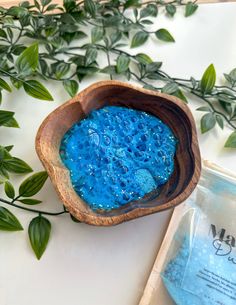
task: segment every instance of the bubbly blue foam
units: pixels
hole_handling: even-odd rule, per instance
[[[74,188],[78,195],[84,199],[89,206],[93,209],[111,210],[127,204],[128,202],[138,200],[167,182],[171,175],[174,169],[174,158],[177,141],[169,127],[156,117],[145,112],[118,106],[105,106],[107,107],[92,111],[88,117],[75,124],[67,131],[62,140],[60,150],[60,155],[63,162],[70,171],[71,180]]]

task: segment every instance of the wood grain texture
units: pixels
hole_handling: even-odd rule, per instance
[[[36,139],[36,150],[38,155],[47,171],[60,198],[71,214],[73,214],[79,221],[94,225],[105,226],[113,225],[142,216],[172,208],[184,201],[191,193],[194,189],[200,177],[201,163],[196,131],[194,120],[188,107],[182,101],[175,97],[141,88],[130,84],[117,81],[104,81],[96,83],[84,90],[75,97],[64,104],[51,113],[44,121],[39,129]],[[76,122],[87,116],[92,110],[100,108],[107,105],[123,106],[145,111],[158,117],[171,128],[176,137],[179,141],[175,158],[175,169],[169,181],[160,189],[160,195],[155,191],[148,194],[141,200],[132,202],[118,209],[111,211],[93,211],[89,207],[76,193],[71,184],[69,172],[62,163],[59,153],[59,148],[61,140],[66,131]]]
[[[0,5],[7,8],[13,6],[13,5],[17,5],[21,2],[23,1],[11,0],[0,0]],[[197,3],[211,3],[228,2],[236,2],[236,0],[198,0]],[[63,2],[63,0],[53,0],[53,3],[57,3],[61,5]],[[27,0],[31,3],[33,3],[33,0]],[[142,2],[146,2],[145,0]]]

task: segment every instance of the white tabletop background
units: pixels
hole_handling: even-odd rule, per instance
[[[27,236],[27,226],[34,214],[12,209],[24,226],[25,231],[13,233],[0,232],[0,305],[136,305],[141,295],[167,226],[171,211],[149,216],[113,227],[104,228],[94,227],[83,224],[77,224],[71,221],[68,215],[57,217],[49,217],[52,224],[52,235],[45,254],[39,262],[35,257],[30,248]],[[168,18],[162,15],[156,20],[156,28],[167,27],[176,39],[176,44],[171,44],[158,42],[153,38],[143,47],[132,51],[136,53],[144,51],[150,55],[154,60],[163,61],[163,68],[171,75],[178,77],[188,77],[193,76],[199,79],[205,69],[210,63],[214,63],[219,81],[223,80],[222,73],[227,72],[236,67],[236,3],[225,4],[205,4],[201,6],[195,15],[189,18],[184,18],[181,9],[173,19]],[[20,129],[7,129],[1,130],[0,138],[1,144],[7,145],[14,144],[13,154],[25,160],[36,170],[42,170],[42,166],[34,150],[34,140],[36,132],[40,124],[47,114],[69,98],[59,84],[48,82],[45,84],[53,94],[55,101],[51,102],[38,101],[25,95],[21,90],[8,95],[4,95],[3,109],[15,110],[17,119],[20,124]],[[223,133],[217,126],[214,131],[203,135],[199,134],[199,140],[202,157],[231,170],[236,171],[236,150],[223,148],[225,137],[230,131],[226,127]],[[61,205],[49,180],[37,198],[44,200],[43,208],[49,210],[61,210]],[[105,78],[99,77],[86,80],[81,85],[80,89],[84,88],[94,81]],[[200,105],[192,99],[191,107],[192,111]],[[199,113],[194,112],[199,133]],[[16,184],[22,180],[17,178]]]

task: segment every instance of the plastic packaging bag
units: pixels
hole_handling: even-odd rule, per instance
[[[236,305],[236,182],[228,176],[213,170],[205,169],[202,173],[200,181],[196,189],[187,201],[185,206],[185,210],[182,216],[175,233],[162,268],[161,277],[168,292],[177,305]]]

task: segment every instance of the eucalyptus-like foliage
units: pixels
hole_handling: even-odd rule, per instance
[[[126,51],[144,45],[151,37],[158,43],[175,43],[175,37],[165,28],[154,28],[154,22],[160,13],[164,13],[172,19],[180,5],[184,7],[186,17],[190,16],[199,8],[195,2],[184,2],[180,0],[174,0],[167,3],[161,0],[148,1],[144,3],[138,0],[112,0],[108,1],[98,0],[86,0],[82,1],[64,0],[62,7],[49,0],[34,1],[33,5],[26,1],[22,2],[19,6],[14,6],[8,9],[0,7],[0,104],[2,99],[2,90],[9,92],[21,89],[27,94],[35,98],[51,102],[54,99],[41,80],[52,80],[60,82],[68,94],[72,97],[79,91],[79,84],[85,78],[101,73],[112,79],[134,80],[148,89],[161,91],[178,97],[186,103],[191,94],[198,96],[201,106],[198,110],[204,112],[201,121],[201,130],[204,134],[217,124],[223,129],[225,124],[232,128],[232,133],[227,140],[225,146],[236,148],[236,111],[235,107],[236,93],[236,69],[225,75],[225,84],[216,86],[216,73],[213,64],[208,67],[200,80],[176,78],[170,76],[162,68],[162,63],[151,58],[146,53]],[[51,226],[45,215],[54,216],[67,213],[66,209],[55,213],[35,209],[31,206],[41,203],[40,199],[34,197],[42,188],[47,178],[47,174],[43,172],[36,173],[23,180],[17,192],[10,180],[12,174],[26,174],[32,171],[31,167],[22,160],[10,154],[11,146],[5,147],[0,145],[0,181],[9,200],[0,199],[4,203],[39,215],[29,223],[28,233],[31,245],[37,257],[41,257],[47,245],[50,236]],[[0,230],[9,230],[14,231],[23,229],[17,218],[8,210],[0,206]],[[0,126],[19,128],[14,112],[0,109]],[[108,63],[102,67],[99,60],[103,56]],[[0,132],[5,132],[3,127]]]

